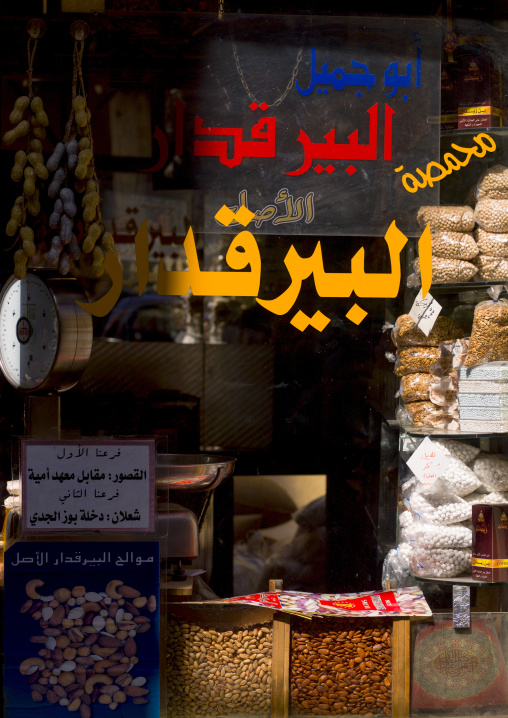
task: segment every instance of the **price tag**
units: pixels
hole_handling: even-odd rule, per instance
[[[422,290],[420,290],[414,302],[409,314],[418,327],[427,336],[428,336],[433,327],[436,320],[442,308],[435,298],[428,292],[424,299],[422,296]]]
[[[445,471],[449,463],[449,457],[444,454],[437,445],[433,444],[428,436],[424,440],[414,452],[406,463],[424,487],[430,487]]]

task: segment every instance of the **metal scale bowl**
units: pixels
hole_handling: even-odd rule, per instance
[[[181,562],[189,563],[199,555],[199,524],[204,516],[207,506],[207,496],[197,496],[211,491],[232,476],[236,459],[230,457],[195,454],[158,454],[156,464],[157,508],[157,532],[161,545],[161,554],[162,568],[166,575],[166,580],[163,586],[167,593],[168,599],[179,600],[192,594],[193,584],[192,577],[186,575]],[[174,492],[181,493],[194,510],[175,502]]]

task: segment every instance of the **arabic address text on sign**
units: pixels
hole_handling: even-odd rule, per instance
[[[153,440],[112,441],[108,440],[55,441],[42,441],[22,440],[22,473],[23,531],[31,532],[100,530],[109,532],[136,531],[153,531],[155,522],[154,503],[154,469],[155,447]]]

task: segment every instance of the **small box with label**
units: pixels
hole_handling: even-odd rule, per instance
[[[501,75],[499,69],[488,55],[476,53],[462,55],[458,71],[457,90],[458,122],[458,129],[472,129],[490,127],[500,127],[502,123],[501,96]]]
[[[503,582],[508,581],[508,504],[491,505],[487,504],[477,504],[472,506],[473,536],[472,541],[472,579],[489,582]]]

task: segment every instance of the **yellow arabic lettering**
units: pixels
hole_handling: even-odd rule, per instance
[[[114,307],[120,296],[123,285],[123,270],[116,254],[112,252],[107,252],[104,263],[104,270],[110,277],[112,281],[112,286],[108,292],[102,297],[94,302],[90,303],[81,302],[76,300],[76,304],[93,316],[100,317],[106,316]]]
[[[485,133],[480,133],[472,139],[479,145],[468,148],[462,147],[454,143],[450,144],[453,149],[466,155],[465,159],[461,160],[451,153],[445,153],[443,160],[446,168],[437,162],[433,161],[427,164],[425,173],[418,168],[414,171],[423,179],[421,183],[416,176],[410,173],[405,173],[402,177],[402,183],[404,187],[408,192],[413,193],[428,186],[433,187],[434,183],[439,181],[448,176],[451,172],[467,165],[473,155],[479,158],[485,157],[486,152],[492,152],[496,150],[496,145],[492,137]],[[440,173],[438,176],[433,176],[431,172],[433,168],[437,168]],[[402,165],[393,170],[398,173],[404,169]],[[486,144],[486,139],[489,144]]]
[[[365,251],[362,247],[351,259],[351,273],[328,273],[324,271],[321,243],[318,242],[312,256],[303,259],[292,245],[286,255],[284,262],[291,278],[291,285],[278,297],[271,300],[255,299],[259,304],[271,312],[278,315],[286,314],[294,305],[299,295],[303,281],[313,275],[317,294],[321,297],[348,297],[354,292],[358,297],[383,298],[394,298],[399,290],[401,277],[400,254],[408,239],[396,226],[393,220],[385,236],[388,246],[392,270],[388,273],[365,273]]]
[[[259,291],[261,272],[261,260],[257,243],[252,233],[245,230],[234,237],[226,255],[226,262],[232,269],[241,270],[250,265],[250,270],[246,272],[226,272],[204,271],[200,269],[192,228],[189,228],[184,243],[184,247],[187,258],[188,271],[167,271],[164,267],[164,259],[160,261],[157,278],[157,294],[162,295],[185,295],[192,289],[194,296],[256,296]]]
[[[157,294],[184,296],[191,290],[195,296],[254,296],[259,304],[274,314],[283,315],[291,310],[298,298],[304,280],[312,276],[319,297],[349,297],[353,292],[360,298],[393,298],[398,294],[401,278],[400,254],[408,240],[393,221],[385,235],[390,258],[391,270],[387,273],[371,273],[365,271],[365,251],[363,247],[352,257],[350,273],[325,272],[321,244],[319,240],[311,257],[302,258],[292,244],[283,261],[291,277],[291,284],[280,296],[270,300],[258,299],[261,274],[261,259],[256,240],[251,232],[244,230],[234,237],[226,254],[226,263],[234,272],[201,271],[193,231],[190,226],[184,242],[188,267],[187,271],[165,271],[163,257],[159,264],[157,279]],[[112,287],[104,296],[92,303],[76,302],[80,307],[94,316],[103,317],[113,309],[121,294],[123,283],[122,267],[115,253],[107,252],[104,267],[112,279]],[[135,246],[138,274],[139,295],[145,290],[149,276],[149,241],[146,219],[136,233]],[[423,297],[428,293],[432,280],[432,255],[430,225],[427,225],[419,240],[419,250]],[[244,205],[236,214],[224,205],[215,217],[227,227],[236,219],[245,227],[255,215]],[[302,332],[309,325],[321,332],[330,320],[319,311],[310,319],[300,311],[290,322]],[[368,313],[355,304],[346,316],[358,325]],[[286,203],[291,217],[294,208],[288,204],[291,198],[285,189],[277,197]],[[313,193],[309,193],[304,201],[309,215],[313,212]],[[303,213],[303,198],[298,198],[301,208]]]
[[[425,298],[432,284],[432,250],[430,224],[428,222],[418,242],[418,249],[420,264],[420,270],[422,289],[422,298]]]
[[[149,247],[147,221],[146,218],[135,236],[135,246],[136,262],[138,278],[139,297],[145,291],[148,280],[149,272]]]
[[[402,177],[402,183],[405,188],[408,192],[413,193],[417,192],[419,188],[425,188],[427,185],[427,180],[424,174],[418,169],[417,171],[421,174],[424,179],[424,183],[420,183],[417,178],[413,175],[409,173],[405,173]],[[403,166],[394,169],[395,172],[399,172],[403,170]],[[408,185],[410,179],[413,183],[412,187]]]

